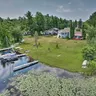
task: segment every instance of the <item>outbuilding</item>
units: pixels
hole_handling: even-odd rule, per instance
[[[82,68],[87,68],[88,62],[87,60],[84,60],[82,64]]]

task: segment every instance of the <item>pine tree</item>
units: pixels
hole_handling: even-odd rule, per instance
[[[72,20],[70,20],[70,38],[73,39],[74,35],[74,29]]]
[[[84,29],[85,29],[84,26],[84,25],[83,23],[82,30],[82,34],[84,41],[86,38],[86,33]]]

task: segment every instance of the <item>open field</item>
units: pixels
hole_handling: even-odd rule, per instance
[[[82,69],[82,64],[83,60],[82,55],[82,48],[86,45],[86,41],[79,41],[73,40],[59,39],[55,37],[39,37],[38,41],[40,44],[40,45],[37,49],[35,45],[34,47],[34,38],[30,37],[25,37],[25,42],[19,46],[23,48],[22,52],[26,51],[24,50],[29,50],[31,51],[27,54],[30,56],[35,59],[37,59],[41,62],[43,62],[43,63],[54,67],[58,67],[64,69],[74,72],[81,72],[85,70],[86,69]],[[60,45],[59,46],[59,48],[56,48],[56,44]],[[86,71],[88,71],[87,68]]]

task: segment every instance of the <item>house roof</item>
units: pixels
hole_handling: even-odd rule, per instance
[[[65,33],[70,32],[70,28],[65,28],[61,30],[59,30],[59,33]]]
[[[65,33],[66,32],[70,32],[70,28],[64,28]]]
[[[54,31],[52,30],[46,30],[45,33],[52,33]]]
[[[75,32],[75,36],[82,36],[82,32]]]
[[[44,31],[46,33],[51,33],[55,32],[59,30],[58,28],[54,28]]]
[[[59,29],[58,28],[54,28],[52,29],[58,31]]]

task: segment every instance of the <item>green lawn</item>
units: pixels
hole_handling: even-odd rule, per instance
[[[39,37],[38,43],[39,42],[41,46],[37,49],[34,45],[33,47],[34,43],[34,38],[30,37],[25,37],[25,42],[19,46],[23,48],[22,52],[26,51],[24,50],[29,50],[31,51],[27,54],[30,56],[35,59],[37,59],[41,62],[43,62],[43,63],[54,67],[58,67],[64,69],[74,72],[81,72],[85,70],[83,69],[82,68],[82,64],[83,60],[82,55],[82,49],[85,45],[86,47],[86,41],[73,40],[59,39],[55,37]],[[58,43],[59,45],[59,49],[56,49],[56,44]],[[50,48],[50,51],[47,49]]]

